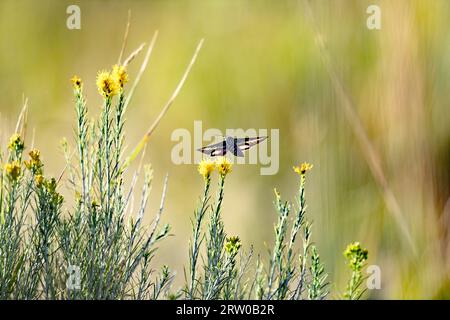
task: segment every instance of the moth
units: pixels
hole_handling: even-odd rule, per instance
[[[247,150],[253,146],[263,141],[269,137],[263,136],[239,138],[231,137],[227,136],[222,142],[209,145],[201,148],[197,150],[212,157],[225,155],[227,152],[231,152],[235,156],[239,157],[243,157],[244,155],[243,151]]]

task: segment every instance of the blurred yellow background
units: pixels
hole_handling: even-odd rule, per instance
[[[169,186],[163,221],[171,224],[174,236],[161,245],[156,264],[167,264],[177,271],[175,286],[181,286],[190,235],[190,221],[203,184],[194,164],[175,166],[171,161],[171,132],[179,127],[193,130],[194,120],[203,120],[203,128],[263,128],[280,130],[280,167],[277,176],[260,176],[258,165],[237,165],[227,181],[223,215],[227,233],[240,235],[247,251],[252,243],[263,258],[273,239],[273,225],[276,214],[273,207],[273,187],[277,188],[285,198],[294,200],[298,182],[291,166],[307,160],[315,165],[307,184],[308,217],[314,221],[313,237],[333,282],[332,290],[343,290],[348,275],[342,252],[348,242],[358,240],[369,249],[369,263],[381,267],[382,289],[369,291],[370,298],[450,298],[450,174],[450,114],[449,110],[450,84],[450,2],[444,0],[422,1],[311,1],[311,10],[330,58],[330,65],[336,70],[378,158],[389,189],[397,202],[402,216],[397,220],[386,202],[386,186],[380,185],[370,169],[366,147],[344,112],[343,101],[325,68],[304,1],[29,1],[2,0],[0,4],[0,137],[3,142],[12,133],[24,96],[29,98],[28,137],[29,144],[35,131],[35,146],[41,149],[47,174],[58,176],[66,165],[58,144],[62,137],[74,140],[75,115],[70,78],[77,73],[84,81],[90,116],[97,114],[102,101],[94,86],[97,70],[109,68],[117,62],[129,9],[132,16],[126,56],[143,42],[149,42],[155,30],[159,29],[159,36],[147,70],[143,76],[127,114],[127,153],[139,141],[175,88],[200,39],[205,37],[205,43],[186,83],[176,101],[151,138],[145,160],[152,163],[155,174],[150,206],[147,214],[148,222],[157,211],[164,175],[169,172]],[[382,30],[369,30],[366,26],[367,6],[378,4],[382,13]],[[81,8],[81,30],[68,30],[66,8],[73,3]],[[130,65],[130,79],[134,80],[143,58],[143,53]],[[403,229],[411,233],[412,245],[406,240]]]

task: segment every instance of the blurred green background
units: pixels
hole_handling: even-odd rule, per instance
[[[47,174],[58,176],[66,164],[58,145],[63,136],[73,142],[75,117],[70,79],[75,73],[84,80],[90,115],[97,115],[101,101],[95,87],[96,72],[117,62],[129,9],[132,17],[126,56],[143,42],[149,42],[156,28],[159,35],[149,66],[140,83],[127,114],[127,152],[138,142],[176,86],[199,40],[205,38],[203,49],[183,89],[169,112],[151,138],[145,160],[153,164],[155,175],[148,220],[157,212],[164,174],[169,173],[169,188],[163,221],[172,223],[174,236],[161,245],[157,264],[168,264],[178,272],[176,286],[181,286],[190,233],[190,219],[203,185],[194,165],[174,165],[169,157],[174,143],[169,139],[173,130],[179,128],[193,129],[193,120],[203,120],[203,128],[263,128],[280,130],[280,167],[277,176],[260,176],[258,165],[238,165],[227,180],[224,212],[226,233],[240,235],[247,250],[251,244],[264,256],[273,239],[273,188],[277,187],[285,198],[294,200],[298,182],[291,166],[305,160],[315,164],[307,185],[308,216],[314,221],[313,235],[334,285],[331,290],[343,290],[348,275],[342,252],[348,242],[358,240],[369,249],[369,263],[381,267],[382,289],[369,291],[371,298],[450,298],[450,200],[450,114],[449,110],[450,84],[450,2],[445,0],[423,1],[311,1],[312,13],[326,45],[332,67],[336,70],[381,164],[388,186],[398,203],[402,216],[399,224],[386,204],[383,189],[372,174],[366,159],[367,146],[362,145],[343,111],[342,101],[325,69],[304,1],[40,1],[2,0],[0,4],[0,137],[3,142],[12,132],[25,95],[29,99],[28,142],[35,131],[34,145],[41,149]],[[81,31],[66,28],[66,7],[75,3],[81,7]],[[371,4],[379,5],[382,12],[382,30],[368,30],[366,9]],[[142,53],[128,68],[133,81],[143,57]],[[405,239],[402,227],[411,233],[414,251]]]

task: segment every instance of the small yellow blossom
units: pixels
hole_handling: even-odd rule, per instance
[[[54,206],[59,206],[63,203],[64,199],[62,195],[61,195],[56,191],[57,187],[57,182],[55,178],[46,179],[42,177],[43,178],[39,178],[39,183],[41,183],[37,186],[43,189],[40,190],[45,193],[50,199],[50,203]]]
[[[32,172],[34,174],[41,174],[43,165],[40,159],[40,152],[38,149],[34,149],[29,152],[30,160],[24,162],[26,168]]]
[[[23,142],[21,137],[20,134],[16,133],[14,133],[10,138],[9,142],[8,147],[11,151],[15,151],[20,153],[24,148],[24,142]]]
[[[36,175],[35,179],[35,183],[37,187],[41,187],[43,185],[44,181],[44,177],[40,174]]]
[[[76,75],[75,75],[70,79],[73,85],[74,89],[79,90],[80,90],[82,86],[82,82],[81,78],[80,78]]]
[[[57,184],[56,179],[54,178],[50,178],[52,179],[46,180],[45,179],[44,184],[48,191],[52,193],[56,192]]]
[[[359,242],[353,242],[348,245],[343,254],[347,258],[349,265],[352,269],[353,270],[361,270],[365,261],[368,259],[368,250],[362,247]]]
[[[120,88],[124,88],[123,87],[126,82],[128,82],[128,75],[124,66],[116,65],[114,65],[112,71],[112,76],[114,80]]]
[[[293,169],[294,171],[300,175],[305,175],[306,172],[311,170],[313,167],[313,165],[309,163],[305,162],[298,166],[294,166]]]
[[[239,237],[237,236],[233,236],[226,239],[224,246],[226,252],[231,255],[236,255],[241,247],[241,241]]]
[[[29,155],[32,161],[36,161],[36,162],[40,161],[40,151],[38,149],[34,149],[29,152]]]
[[[103,97],[108,98],[113,96],[117,94],[119,89],[118,83],[115,80],[111,73],[104,71],[102,71],[98,73],[96,83],[99,92]]]
[[[198,166],[198,172],[206,179],[208,179],[210,176],[211,172],[213,172],[215,168],[215,163],[212,161],[208,159],[202,159]]]
[[[225,176],[232,171],[232,165],[229,160],[225,157],[222,157],[218,159],[216,163],[216,166],[220,175],[223,177]]]
[[[92,200],[91,204],[91,208],[95,210],[96,209],[100,207],[99,203],[94,199],[95,200]]]
[[[21,174],[21,166],[19,162],[17,161],[13,161],[13,162],[5,164],[5,168],[6,174],[12,181],[16,181],[19,177]]]
[[[75,199],[76,203],[81,204],[82,202],[82,196],[80,192],[79,191],[75,191]]]

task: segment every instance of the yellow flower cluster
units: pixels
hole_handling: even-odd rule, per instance
[[[38,149],[34,149],[29,152],[30,160],[24,162],[26,168],[32,172],[34,174],[42,174],[42,169],[43,165],[40,158],[40,152]]]
[[[216,166],[220,175],[223,176],[225,176],[232,171],[232,165],[226,157],[220,157],[216,163]]]
[[[305,162],[298,166],[294,166],[293,169],[294,171],[300,175],[305,175],[307,171],[310,171],[313,167],[313,165],[309,163]]]
[[[97,74],[96,84],[99,92],[103,97],[108,98],[112,97],[119,93],[122,89],[124,85],[128,80],[128,75],[124,66],[114,65],[111,72],[106,71],[102,71]]]
[[[14,151],[18,153],[20,153],[24,148],[24,143],[19,133],[14,133],[10,138],[9,142],[8,147],[10,151]]]
[[[57,187],[57,183],[55,178],[46,179],[41,175],[39,175],[35,177],[35,182],[40,191],[44,193],[48,196],[50,200],[52,205],[57,206],[58,206],[62,204],[64,200],[63,196],[59,194],[56,190]]]
[[[343,254],[347,258],[349,265],[352,269],[353,270],[361,270],[365,261],[368,259],[368,250],[362,247],[359,242],[353,242],[348,245]]]
[[[80,78],[76,75],[74,75],[71,79],[71,81],[75,90],[80,90],[82,87],[82,82],[81,78]]]
[[[100,204],[96,201],[98,200],[93,199],[95,200],[92,200],[91,205],[92,209],[94,209],[94,210],[100,207]]]
[[[4,168],[6,173],[6,176],[12,181],[17,181],[21,174],[21,166],[19,162],[17,161],[12,161],[14,162],[6,163]]]
[[[119,87],[117,83],[112,76],[110,72],[104,71],[100,71],[97,76],[96,83],[98,90],[101,95],[106,98],[112,97],[118,93]]]
[[[43,175],[39,174],[37,175],[36,175],[35,179],[35,183],[37,187],[41,187],[42,186],[44,182],[44,178]]]
[[[237,236],[232,236],[228,238],[227,238],[224,245],[225,251],[230,255],[236,255],[241,247],[241,241],[239,237]]]
[[[114,65],[112,71],[112,75],[117,84],[122,88],[127,81],[128,83],[128,75],[124,66],[116,65]]]
[[[206,179],[208,179],[213,171],[217,168],[218,171],[221,176],[224,177],[229,173],[232,171],[232,165],[230,161],[225,157],[221,157],[215,162],[209,159],[204,159],[199,163],[198,168],[198,172]]]
[[[203,159],[199,164],[198,169],[199,174],[203,176],[205,179],[209,178],[210,174],[214,171],[215,167],[215,163],[211,160],[207,159]]]

